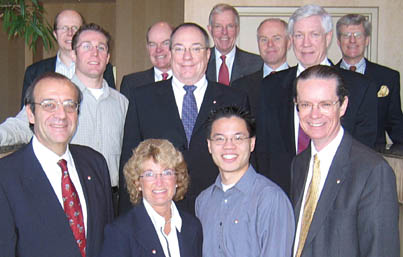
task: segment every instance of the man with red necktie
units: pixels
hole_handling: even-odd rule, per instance
[[[103,229],[106,224],[112,221],[113,211],[109,173],[105,159],[101,154],[88,147],[69,144],[77,126],[79,107],[82,97],[81,90],[66,77],[56,73],[51,72],[44,74],[37,78],[28,90],[25,100],[29,122],[33,126],[34,136],[29,144],[16,152],[0,160],[0,234],[0,250],[1,256],[38,257],[54,256],[63,257],[74,257],[97,256],[103,240]]]

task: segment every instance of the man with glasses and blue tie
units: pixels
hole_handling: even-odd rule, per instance
[[[210,111],[221,106],[233,104],[249,107],[247,95],[225,86],[207,80],[205,74],[210,53],[208,33],[201,27],[193,23],[185,23],[178,26],[171,34],[170,42],[172,78],[137,88],[129,97],[129,106],[125,124],[123,146],[120,164],[119,209],[121,213],[129,210],[131,206],[122,173],[123,167],[132,154],[132,150],[142,141],[149,138],[160,138],[168,140],[183,153],[192,182],[184,200],[177,204],[193,213],[195,199],[198,194],[213,182],[218,172],[207,150],[207,143],[205,139],[205,122]]]
[[[66,77],[55,72],[43,73],[28,90],[25,100],[28,117],[30,122],[33,126],[34,136],[30,143],[14,153],[0,160],[0,252],[3,257],[43,257],[47,256],[74,257],[97,256],[102,246],[104,226],[113,220],[113,209],[109,175],[107,165],[102,155],[88,147],[69,143],[77,128],[79,112],[82,96],[80,89]]]
[[[287,196],[280,187],[267,178],[257,173],[249,161],[251,152],[255,149],[255,121],[250,112],[236,107],[223,107],[210,114],[207,124],[208,149],[219,170],[219,174],[214,183],[198,196],[196,202],[196,214],[202,223],[203,233],[203,257],[243,257],[247,256],[262,257],[266,256],[287,257],[291,256],[292,243],[294,238],[294,217],[291,204]]]
[[[61,11],[55,16],[53,28],[53,34],[57,42],[58,48],[58,52],[56,56],[42,60],[31,65],[26,69],[23,83],[21,103],[21,109],[24,105],[24,99],[26,90],[32,83],[36,77],[45,72],[53,71],[62,74],[71,79],[75,71],[75,64],[71,57],[72,51],[71,41],[74,35],[77,31],[84,23],[84,19],[81,14],[74,10],[67,9]],[[112,66],[109,62],[104,73],[104,77],[110,87],[115,88],[115,83]]]

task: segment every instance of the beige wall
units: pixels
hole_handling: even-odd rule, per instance
[[[403,24],[403,15],[401,15],[403,8],[403,1],[399,0],[390,0],[386,1],[372,0],[346,0],[328,1],[330,0],[314,1],[278,0],[235,0],[231,1],[221,1],[236,6],[268,6],[297,7],[306,4],[314,3],[322,6],[337,7],[379,7],[378,40],[377,58],[379,63],[390,67],[397,70],[402,73],[403,71],[403,51],[401,47],[401,42],[403,42],[403,30],[400,25]],[[220,1],[212,0],[197,1],[191,0],[185,0],[185,21],[190,21],[198,23],[207,28],[208,18],[209,13],[212,7]],[[334,40],[331,44],[337,44]],[[254,30],[257,28],[249,28]],[[251,40],[255,40],[254,36]],[[401,95],[403,91],[401,87]],[[292,54],[292,49],[289,53]]]

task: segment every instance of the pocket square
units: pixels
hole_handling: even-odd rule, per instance
[[[380,88],[380,89],[377,94],[377,97],[384,97],[388,96],[389,92],[389,88],[385,85],[382,85]]]

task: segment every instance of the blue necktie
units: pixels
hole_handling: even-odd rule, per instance
[[[197,115],[198,114],[196,101],[193,92],[196,88],[196,86],[192,85],[185,85],[183,87],[186,92],[183,99],[182,114],[182,121],[185,131],[187,139],[189,145],[193,129],[196,121]]]

